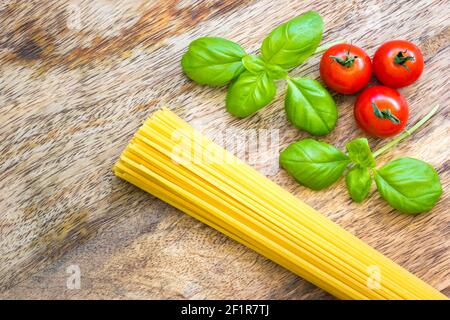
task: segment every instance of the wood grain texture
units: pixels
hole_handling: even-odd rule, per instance
[[[342,226],[448,295],[450,286],[449,217],[449,93],[450,19],[447,0],[342,1],[336,9],[335,1],[241,1],[237,0],[99,1],[76,0],[42,1],[0,0],[0,137],[0,299],[22,298],[205,299],[300,299],[331,298],[327,294],[273,263],[112,175],[111,167],[141,122],[159,106],[166,104],[181,116],[199,126],[213,138],[219,139],[226,128],[241,130],[267,129],[279,131],[279,150],[253,161],[253,166],[263,170],[277,165],[278,152],[292,142],[307,135],[288,125],[283,109],[284,84],[280,82],[276,100],[251,118],[239,120],[230,116],[224,109],[225,88],[209,88],[194,84],[182,74],[179,61],[189,42],[203,35],[223,36],[238,42],[250,52],[257,52],[260,43],[272,28],[298,14],[314,8],[325,18],[324,42],[343,39],[363,47],[372,55],[379,44],[393,38],[412,40],[423,49],[426,65],[425,73],[417,83],[401,90],[411,105],[411,123],[420,118],[438,102],[442,109],[426,127],[379,159],[380,164],[399,156],[417,157],[436,166],[443,184],[444,193],[439,203],[431,212],[414,217],[400,214],[389,207],[373,190],[364,204],[351,203],[342,180],[326,191],[314,192],[299,186],[279,168],[269,177]],[[336,95],[340,114],[337,128],[323,139],[342,148],[349,139],[364,135],[353,122],[352,107],[355,97]],[[69,290],[66,285],[67,267],[78,265],[81,271],[81,290]],[[318,78],[317,55],[290,73]],[[384,142],[370,137],[370,144],[375,149]]]

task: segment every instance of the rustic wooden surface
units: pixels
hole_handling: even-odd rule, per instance
[[[364,48],[372,55],[379,44],[393,38],[408,39],[422,47],[426,63],[425,73],[416,84],[401,90],[411,105],[411,123],[420,118],[437,102],[442,109],[426,127],[379,159],[379,164],[398,156],[413,156],[429,162],[437,168],[443,183],[444,194],[432,212],[414,217],[396,213],[373,192],[363,205],[350,202],[342,181],[322,192],[313,192],[299,186],[280,169],[269,176],[318,210],[448,295],[450,291],[449,234],[449,101],[448,72],[450,51],[449,2],[428,0],[366,1],[259,1],[220,0],[96,1],[79,0],[39,1],[0,0],[0,137],[0,298],[113,298],[126,299],[197,298],[310,299],[330,296],[282,268],[112,175],[111,167],[140,123],[158,106],[165,104],[189,121],[199,124],[213,137],[226,128],[279,130],[280,150],[292,141],[307,136],[288,125],[283,109],[284,84],[280,82],[277,100],[251,118],[240,120],[232,118],[224,109],[225,88],[209,88],[194,84],[182,74],[179,61],[189,42],[199,36],[214,35],[226,37],[238,42],[250,52],[257,52],[260,42],[273,27],[302,12],[312,9],[321,12],[326,24],[323,42],[344,38]],[[340,114],[337,128],[323,140],[342,147],[348,139],[364,135],[355,126],[352,116],[353,96],[337,96]],[[318,77],[318,57],[314,57],[291,74]],[[66,283],[74,264],[81,270],[81,289],[68,289]],[[275,153],[253,165],[260,169],[276,165],[278,157]],[[372,147],[380,146],[382,140],[370,139]]]

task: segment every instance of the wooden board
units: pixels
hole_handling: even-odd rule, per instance
[[[153,111],[164,104],[217,140],[226,128],[246,131],[268,129],[279,133],[278,149],[252,163],[261,171],[276,166],[279,151],[295,140],[308,136],[288,125],[283,108],[284,84],[280,81],[276,100],[251,118],[240,120],[231,117],[224,109],[225,88],[209,88],[194,84],[182,74],[179,61],[189,42],[200,36],[213,35],[226,37],[238,42],[250,52],[257,52],[262,39],[277,25],[310,9],[318,10],[324,18],[326,26],[323,42],[343,39],[366,49],[371,56],[382,42],[395,38],[411,40],[422,48],[426,63],[425,73],[417,83],[401,91],[410,103],[412,124],[439,102],[441,106],[439,114],[424,128],[379,159],[380,164],[399,156],[411,156],[425,160],[437,168],[444,186],[444,193],[438,205],[429,213],[414,217],[400,214],[392,209],[373,191],[366,203],[359,205],[350,201],[342,181],[325,191],[315,192],[299,186],[278,167],[269,177],[330,218],[440,290],[449,294],[449,163],[449,45],[450,35],[448,1],[427,0],[369,1],[241,1],[237,0],[127,1],[28,1],[0,0],[0,118],[1,122],[0,189],[0,298],[124,298],[297,299],[330,298],[330,296],[268,260],[112,175],[111,167],[139,125]],[[342,148],[350,138],[364,136],[354,123],[352,109],[355,97],[336,95],[340,116],[337,128],[323,139]],[[319,57],[315,56],[290,74],[317,78]],[[74,267],[81,271],[81,289],[69,289],[66,283]],[[375,149],[384,142],[370,137],[370,145]]]

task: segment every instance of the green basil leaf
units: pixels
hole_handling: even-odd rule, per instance
[[[323,27],[323,21],[321,17],[317,12],[309,11],[275,28],[264,40],[261,47],[262,56],[266,62],[277,65],[285,69],[291,69],[301,64],[314,53],[320,42],[322,37]]]
[[[317,141],[313,139],[304,139],[289,145],[280,155],[280,165],[301,184],[309,188],[316,190],[327,188],[341,177],[343,173],[350,161],[346,155],[338,149],[326,143]]]
[[[275,80],[284,78],[288,75],[287,71],[280,67],[279,66],[266,63],[260,56],[248,55],[241,60],[244,66],[250,73],[257,74],[263,72],[267,73],[268,77]]]
[[[187,51],[183,56],[181,62],[183,70],[188,77],[199,84],[205,84],[213,86],[218,86],[223,85],[235,78],[245,70],[241,61],[246,54],[243,48],[237,44],[224,38],[214,37],[202,37],[191,42]]]
[[[347,173],[346,178],[346,185],[351,198],[356,202],[360,203],[368,196],[372,182],[372,178],[369,171],[368,167],[355,166]]]
[[[366,138],[359,138],[353,140],[346,144],[346,148],[348,152],[349,157],[355,164],[359,164],[363,167],[375,167],[375,161],[371,151],[370,147]]]
[[[288,74],[286,70],[282,68],[277,65],[270,64],[266,64],[266,69],[268,74],[271,78],[276,80],[286,78]]]
[[[306,131],[314,135],[325,135],[332,131],[336,124],[338,115],[336,105],[332,97],[329,93],[318,81],[304,78],[292,78],[288,80],[288,86],[285,101],[285,108],[288,120],[296,127]]]
[[[249,116],[268,104],[272,101],[276,93],[276,85],[274,81],[268,77],[267,73],[263,72],[256,75],[247,71],[242,73],[236,81],[232,83],[227,93],[226,102],[227,111],[233,115],[241,118]]]
[[[375,179],[378,190],[383,198],[394,208],[404,213],[415,214],[428,211],[432,209],[438,200],[442,193],[442,187],[436,170],[430,165],[420,160],[412,158],[400,158],[388,163],[375,172]]]
[[[247,55],[242,58],[242,62],[246,70],[253,74],[258,74],[265,71],[266,69],[266,65],[264,61],[261,57],[253,55]]]

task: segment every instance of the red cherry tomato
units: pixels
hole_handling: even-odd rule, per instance
[[[423,57],[420,49],[411,42],[400,40],[393,40],[385,43],[379,47],[374,56],[373,61],[373,66],[375,75],[380,82],[387,86],[394,88],[400,88],[411,84],[417,80],[423,72],[424,64]]]
[[[396,90],[385,86],[373,86],[362,92],[357,98],[354,109],[354,115],[357,123],[361,129],[370,134],[381,138],[392,136],[397,134],[403,130],[407,122],[409,113],[407,103],[404,97]]]
[[[338,44],[328,49],[321,58],[320,67],[320,73],[323,80],[328,87],[339,93],[350,94],[357,92],[367,85],[371,76],[371,61],[369,56],[359,47],[349,44]]]

